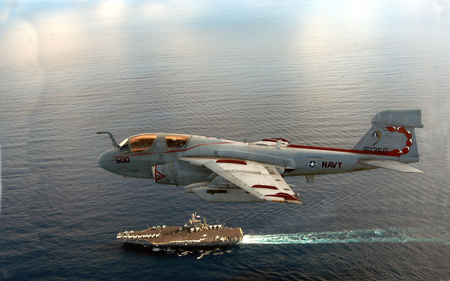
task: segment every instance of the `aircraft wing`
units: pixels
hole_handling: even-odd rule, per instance
[[[406,164],[397,161],[389,160],[361,160],[358,162],[368,165],[376,167],[381,168],[389,169],[394,171],[406,173],[423,173],[422,171]]]
[[[262,200],[284,203],[290,203],[301,204],[300,200],[277,170],[275,166],[252,161],[238,160],[233,159],[201,158],[198,157],[192,158],[185,157],[185,158],[180,159],[194,165],[206,167],[215,173],[244,190]]]

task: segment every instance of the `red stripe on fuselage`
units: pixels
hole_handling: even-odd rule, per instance
[[[288,148],[293,148],[310,149],[321,150],[330,151],[343,152],[354,153],[371,154],[367,152],[365,152],[362,150],[355,150],[343,149],[335,148],[321,147],[307,146],[301,145],[297,145],[291,144],[293,145],[288,145]]]
[[[341,149],[337,148],[319,147],[310,146],[298,145],[288,145],[288,148],[298,148],[302,149],[319,150],[327,151],[342,152],[350,153],[365,154],[372,154],[380,156],[391,156],[398,157],[402,155],[400,154],[398,149],[397,149],[390,151],[376,151],[366,150],[368,151],[360,150]]]
[[[286,147],[291,148],[303,149],[318,150],[328,151],[341,152],[351,153],[364,154],[375,154],[381,156],[390,156],[399,157],[400,155],[397,150],[389,151],[386,154],[378,153],[375,151],[369,151],[345,149],[334,148],[324,147],[320,147],[300,145],[291,144]],[[140,154],[136,154],[126,155],[131,157],[134,156],[141,156],[158,154],[163,153],[172,153],[183,152],[205,145],[215,145],[235,143],[236,142],[222,142],[218,143],[207,143],[199,144],[189,148],[180,150],[174,150],[162,152],[144,153]],[[113,156],[113,158],[124,157],[124,155],[119,155],[117,156]]]

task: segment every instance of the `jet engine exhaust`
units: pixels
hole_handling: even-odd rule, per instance
[[[244,235],[243,240],[240,244],[319,244],[342,243],[378,243],[383,242],[394,243],[425,242],[442,243],[446,245],[450,245],[450,232],[440,228],[431,229],[433,228],[409,229],[411,228],[399,229],[392,228],[385,230],[378,229],[366,230],[334,231],[326,232],[319,232],[284,234],[256,235]]]

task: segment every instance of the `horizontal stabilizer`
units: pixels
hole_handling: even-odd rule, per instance
[[[375,115],[372,119],[372,124],[382,124],[400,126],[408,127],[423,128],[423,124],[421,122],[421,110],[386,110]]]
[[[397,161],[389,160],[361,160],[358,162],[365,164],[376,167],[381,168],[383,168],[399,172],[408,173],[423,173],[422,171],[406,164]]]

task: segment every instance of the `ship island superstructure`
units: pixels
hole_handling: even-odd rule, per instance
[[[121,239],[124,243],[142,245],[146,247],[172,247],[176,248],[195,247],[215,247],[232,246],[242,241],[243,237],[243,232],[241,228],[230,228],[226,227],[222,224],[209,225],[204,217],[202,222],[196,214],[192,214],[191,219],[183,226],[168,226],[164,225],[151,227],[145,230],[137,231],[126,231],[118,233],[117,239]]]

